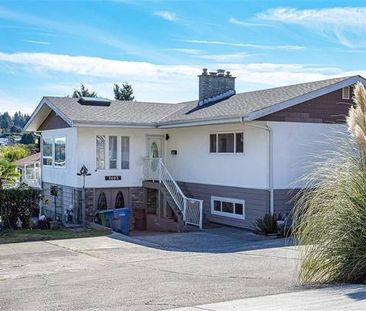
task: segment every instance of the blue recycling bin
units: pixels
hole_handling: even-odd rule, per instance
[[[114,212],[112,223],[112,229],[117,232],[127,235],[129,235],[129,228],[131,209],[129,208],[118,208],[113,210]]]

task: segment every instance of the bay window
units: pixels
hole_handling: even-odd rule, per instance
[[[58,137],[60,138],[55,138],[54,144],[55,148],[54,150],[55,154],[54,159],[54,165],[60,167],[64,167],[66,164],[66,137]]]
[[[42,151],[43,165],[48,166],[52,166],[53,162],[53,140],[50,138],[44,138],[43,140],[42,147],[43,153]]]

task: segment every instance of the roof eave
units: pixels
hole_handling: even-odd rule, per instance
[[[241,116],[231,116],[227,117],[222,117],[213,119],[213,118],[200,119],[196,120],[188,120],[180,121],[168,122],[160,123],[158,124],[158,128],[174,128],[181,127],[200,126],[209,125],[220,124],[239,123],[241,120]]]
[[[34,132],[38,130],[38,127],[33,129],[28,130],[31,126],[35,118],[40,111],[43,107],[45,104],[59,116],[71,127],[73,126],[73,123],[71,119],[70,119],[64,114],[56,107],[55,107],[49,99],[45,97],[43,97],[32,114],[30,118],[23,128],[23,131],[30,131]]]

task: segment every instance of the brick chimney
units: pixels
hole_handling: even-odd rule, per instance
[[[235,94],[235,77],[231,76],[230,72],[222,69],[219,69],[215,72],[208,72],[206,68],[203,68],[202,74],[198,76],[199,78],[199,98],[198,105],[200,106],[208,103],[215,102],[222,100],[231,96]]]

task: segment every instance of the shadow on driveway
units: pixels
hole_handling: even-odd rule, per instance
[[[136,231],[132,232],[131,236],[126,236],[116,233],[110,235],[111,238],[152,248],[169,251],[191,252],[208,253],[227,253],[263,249],[275,248],[280,247],[293,246],[292,240],[283,238],[268,237],[257,235],[252,232],[246,230],[228,227],[221,227],[219,228],[205,229],[201,231],[178,233],[169,233],[142,231]]]

